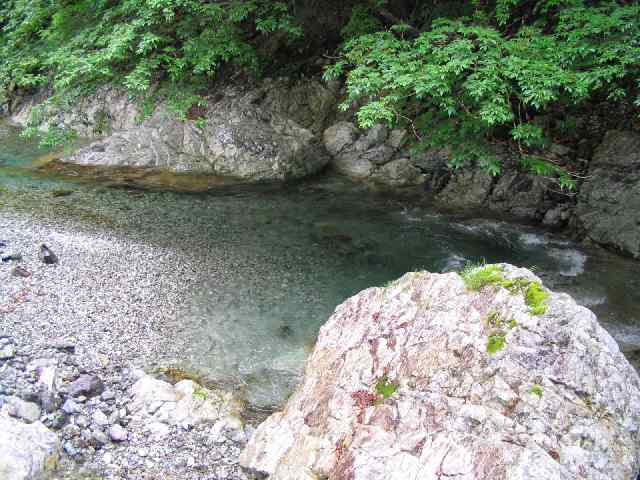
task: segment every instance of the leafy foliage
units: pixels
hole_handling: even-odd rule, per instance
[[[473,16],[436,19],[415,35],[402,25],[346,39],[340,59],[326,70],[326,78],[346,75],[348,96],[343,108],[361,104],[357,114],[361,127],[368,128],[380,121],[392,125],[411,123],[418,136],[420,146],[453,147],[452,167],[459,167],[474,160],[495,176],[501,172],[501,165],[490,149],[491,140],[502,137],[509,138],[521,149],[523,167],[533,172],[558,178],[562,187],[573,188],[575,183],[568,173],[544,157],[544,148],[550,141],[536,121],[537,117],[552,109],[583,105],[591,99],[605,97],[614,103],[631,96],[640,75],[640,3],[590,2],[579,0],[544,0],[537,2],[518,0],[500,0],[494,2],[477,2]]]
[[[72,92],[81,93],[102,83],[117,83],[127,88],[132,94],[141,96],[150,92],[154,84],[164,81],[177,85],[192,85],[215,76],[223,65],[233,65],[256,73],[261,64],[255,46],[263,36],[282,32],[294,39],[302,33],[289,14],[286,2],[259,0],[232,0],[224,2],[193,0],[5,0],[0,7],[0,102],[6,101],[14,91],[49,86],[60,98]]]

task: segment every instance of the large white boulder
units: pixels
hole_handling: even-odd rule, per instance
[[[386,288],[370,288],[342,303],[321,330],[315,350],[308,361],[303,382],[281,412],[272,415],[259,428],[240,459],[246,468],[269,475],[270,480],[332,479],[367,480],[424,480],[535,479],[556,480],[583,479],[634,480],[640,466],[640,378],[621,353],[615,341],[598,323],[593,313],[577,304],[567,295],[546,291],[530,271],[502,265],[501,280],[472,291],[458,274],[409,273]],[[549,297],[538,305],[525,295],[548,292]],[[506,280],[522,279],[510,284],[511,291],[504,287]]]

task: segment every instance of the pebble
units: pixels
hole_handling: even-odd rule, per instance
[[[101,398],[104,401],[109,401],[115,399],[115,393],[111,390],[107,390],[102,393]]]
[[[104,384],[96,375],[83,374],[68,387],[68,392],[70,396],[75,397],[85,396],[89,398],[102,393],[104,389]]]
[[[109,437],[115,442],[123,442],[127,440],[128,436],[126,429],[119,425],[115,424],[110,427],[109,432]]]
[[[80,405],[76,403],[73,399],[67,399],[64,403],[61,408],[65,413],[70,414],[74,414],[80,412]]]
[[[90,421],[89,420],[86,416],[82,415],[78,415],[75,419],[75,422],[79,427],[84,428],[88,427],[90,425]]]
[[[93,423],[94,423],[99,426],[105,426],[109,424],[109,420],[107,416],[100,410],[96,410],[93,415]]]
[[[30,272],[25,268],[20,266],[16,266],[12,271],[12,275],[17,277],[26,278],[30,277],[31,276],[31,272]]]
[[[14,358],[16,353],[16,349],[14,345],[12,344],[7,344],[1,348],[0,349],[0,360],[5,360],[9,359]]]
[[[42,244],[40,248],[40,258],[43,263],[50,265],[58,263],[58,258],[56,254],[46,245]]]
[[[63,451],[72,461],[63,463],[57,478],[77,478],[73,467],[78,462],[83,470],[102,473],[105,479],[132,478],[157,478],[157,472],[166,472],[166,478],[246,480],[238,464],[239,448],[229,441],[214,446],[206,443],[208,428],[205,424],[185,430],[163,424],[148,426],[147,421],[129,414],[126,407],[132,402],[127,393],[135,380],[145,375],[143,368],[154,370],[159,366],[172,365],[166,358],[179,359],[183,346],[166,336],[164,327],[171,328],[178,307],[197,280],[197,270],[188,266],[191,260],[180,251],[155,245],[143,237],[127,238],[114,231],[95,230],[88,224],[80,228],[63,224],[40,223],[32,217],[4,210],[0,207],[3,225],[12,236],[10,247],[5,254],[22,251],[26,253],[23,264],[5,264],[5,282],[0,282],[0,298],[25,289],[26,281],[10,274],[15,267],[24,267],[32,274],[28,281],[30,302],[18,303],[3,317],[0,332],[0,368],[0,406],[12,395],[34,404],[41,402],[44,392],[55,410],[38,418],[59,436]],[[64,261],[48,269],[30,250],[44,240],[56,252],[64,252]],[[200,470],[199,458],[206,458],[205,465],[211,473]],[[227,466],[225,478],[217,475],[219,466]],[[189,457],[195,463],[194,468],[185,468]],[[154,312],[152,329],[148,312]]]

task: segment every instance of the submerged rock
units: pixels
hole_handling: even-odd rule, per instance
[[[9,480],[29,480],[39,478],[46,472],[52,471],[57,465],[59,454],[59,443],[56,435],[39,422],[29,425],[14,419],[0,415],[0,478]]]
[[[546,291],[530,271],[502,264],[501,279],[472,292],[458,274],[409,273],[386,288],[370,288],[342,303],[321,330],[314,352],[307,363],[305,379],[283,409],[262,423],[242,454],[241,463],[253,471],[269,475],[270,480],[332,479],[371,480],[454,478],[464,480],[497,478],[591,479],[632,480],[640,467],[640,379],[609,334],[599,325],[593,313],[575,303],[568,295]]]

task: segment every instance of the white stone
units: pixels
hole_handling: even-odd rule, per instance
[[[60,446],[56,435],[39,422],[27,424],[6,416],[0,415],[0,480],[28,480],[39,478],[44,474],[55,469],[59,458]]]
[[[640,467],[640,378],[590,311],[577,305],[568,295],[550,292],[546,314],[533,316],[522,295],[491,284],[478,292],[468,290],[458,273],[434,274],[422,272],[407,274],[386,288],[369,288],[341,304],[321,330],[313,353],[307,362],[305,378],[284,409],[268,418],[254,433],[241,457],[243,467],[268,475],[271,480],[293,480],[323,478],[348,478],[352,480],[434,480],[438,479],[475,480],[496,478],[562,480],[634,480]],[[502,264],[504,277],[540,281],[529,271]],[[499,330],[506,340],[505,348],[491,355],[487,350],[488,338]],[[387,399],[376,393],[376,386],[384,381],[395,382],[397,389]],[[534,384],[541,388],[542,396],[530,394]]]

